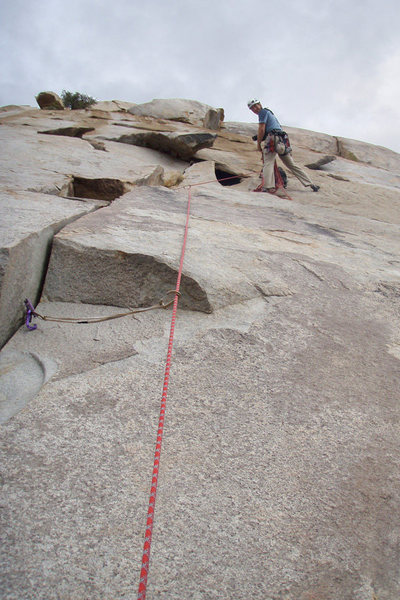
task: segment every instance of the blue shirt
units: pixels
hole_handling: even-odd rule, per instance
[[[262,108],[258,115],[259,123],[265,123],[267,133],[275,129],[282,130],[281,126],[279,122],[275,116],[270,110],[266,108]]]

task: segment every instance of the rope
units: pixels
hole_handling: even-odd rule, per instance
[[[166,408],[173,344],[180,285],[187,239],[191,200],[191,187],[198,185],[215,182],[215,179],[210,181],[193,184],[188,186],[188,196],[186,220],[179,269],[178,273],[174,299],[168,347],[160,409],[157,435],[153,465],[152,479],[148,507],[145,536],[137,600],[145,600],[147,591],[147,583],[149,571],[152,536],[154,521],[157,489],[163,437]]]
[[[32,331],[37,329],[37,324],[30,325],[33,317],[42,319],[41,320],[54,322],[84,324],[104,322],[110,320],[120,318],[138,313],[161,308],[166,308],[173,304],[174,300],[165,302],[163,297],[158,303],[149,307],[131,309],[126,312],[104,317],[75,318],[69,317],[63,317],[43,315],[36,311],[29,299],[25,299],[24,303],[26,312],[25,323],[28,330]],[[191,184],[183,188],[188,188],[190,193],[191,187],[229,180],[238,178],[238,175],[233,175],[228,177]],[[166,296],[172,293],[176,293],[176,290],[170,290],[164,295]],[[239,178],[250,178],[252,175],[243,175]]]
[[[286,191],[284,187],[284,183],[280,172],[277,163],[275,159],[274,168],[275,179],[277,190],[282,188],[282,190],[285,195],[287,199],[292,200],[290,196]]]
[[[140,575],[140,581],[138,591],[138,600],[145,600],[147,588],[147,583],[154,518],[159,469],[165,416],[167,395],[169,380],[173,342],[180,285],[187,239],[191,199],[191,187],[189,187],[187,209],[186,221],[179,268],[176,285],[171,322],[170,334],[167,355],[160,411],[156,445],[155,449],[151,487],[148,507],[145,537]]]
[[[254,175],[236,175],[228,177],[217,179],[219,178],[214,178],[214,179],[202,182],[197,183],[193,183],[186,186],[183,186],[184,188],[188,188],[207,184],[212,183],[224,181],[232,179],[241,179],[250,178]]]
[[[169,339],[163,385],[156,442],[153,465],[152,479],[149,498],[147,517],[137,600],[145,600],[146,596],[152,537],[161,453],[166,409],[166,405],[171,366],[174,335],[178,302],[180,295],[180,286],[187,240],[191,201],[191,187],[237,178],[236,174],[235,176],[195,183],[185,186],[188,190],[187,212],[180,261],[175,290],[170,290],[166,294],[174,294],[174,299],[165,303],[163,298],[155,305],[148,307],[131,309],[126,312],[104,317],[96,317],[84,319],[65,317],[55,317],[42,315],[36,311],[29,300],[25,299],[26,313],[26,327],[31,330],[36,329],[37,325],[30,325],[33,316],[47,321],[70,323],[96,323],[123,317],[137,313],[162,308],[166,308],[173,304]],[[283,183],[279,173],[278,187],[283,187]],[[261,187],[265,184],[263,176]]]
[[[166,308],[173,304],[174,300],[173,299],[165,303],[165,296],[176,293],[176,290],[169,290],[164,297],[160,299],[159,303],[149,307],[135,308],[123,313],[118,313],[113,315],[101,317],[80,318],[66,317],[61,317],[42,315],[34,309],[28,298],[24,301],[27,313],[26,320],[26,326],[30,329],[36,329],[37,325],[30,326],[30,324],[32,317],[37,317],[45,321],[68,323],[85,324],[102,322],[119,318],[143,312],[162,308]]]
[[[293,200],[289,194],[285,190],[283,181],[280,173],[278,167],[275,159],[274,166],[275,186],[274,190],[267,192],[271,194],[276,194],[280,188],[285,196],[278,196],[280,197],[285,197],[290,200]],[[261,171],[261,183],[252,191],[259,192],[265,192],[265,188],[263,171]]]

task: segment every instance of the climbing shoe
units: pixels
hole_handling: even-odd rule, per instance
[[[320,186],[316,185],[312,184],[314,185],[311,185],[311,188],[313,192],[318,192],[320,188]]]

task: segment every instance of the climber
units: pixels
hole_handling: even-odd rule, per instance
[[[259,124],[257,136],[257,150],[262,152],[264,165],[263,168],[264,186],[263,190],[272,193],[276,192],[274,169],[276,155],[278,154],[285,165],[300,181],[306,187],[310,187],[314,192],[318,192],[319,186],[314,184],[309,178],[306,173],[295,164],[290,154],[292,150],[290,144],[287,134],[283,131],[279,122],[271,110],[267,108],[263,108],[260,101],[256,99],[248,100],[247,106],[254,114],[258,115],[259,120]],[[260,144],[265,140],[263,148]]]

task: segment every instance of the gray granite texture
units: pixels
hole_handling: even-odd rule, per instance
[[[19,326],[29,254],[26,240],[45,245],[43,265],[32,270],[41,315],[82,320],[115,315],[128,307],[154,305],[176,282],[191,184],[189,230],[175,332],[147,591],[147,600],[397,600],[399,596],[400,489],[399,484],[400,279],[399,154],[360,142],[289,128],[297,164],[313,164],[330,155],[336,159],[308,172],[321,191],[313,193],[289,174],[288,196],[254,193],[261,165],[251,137],[255,124],[219,123],[213,146],[197,151],[193,165],[156,150],[118,142],[119,137],[145,131],[182,135],[197,133],[212,107],[173,99],[141,105],[116,101],[101,103],[88,111],[57,111],[12,107],[0,111],[0,132],[10,152],[1,159],[3,242],[0,263],[8,269],[0,284],[7,307],[2,325],[15,318],[0,356],[1,453],[0,464],[0,597],[5,600],[99,600],[136,599],[171,319],[171,307],[95,323],[74,323],[35,319],[35,332]],[[233,187],[217,183],[220,171],[238,176]],[[38,133],[44,131],[82,132],[82,138]],[[117,191],[112,198],[98,198],[104,189]],[[5,262],[15,245],[25,250]]]

